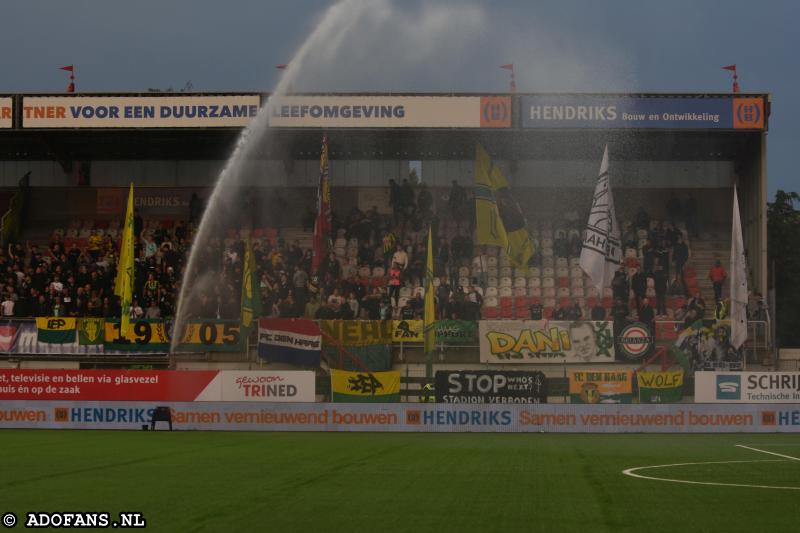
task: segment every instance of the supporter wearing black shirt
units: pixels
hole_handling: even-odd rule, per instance
[[[598,301],[591,310],[591,320],[596,321],[601,321],[606,320],[606,310]]]
[[[655,314],[653,308],[649,304],[649,298],[644,298],[641,306],[638,311],[638,320],[643,323],[647,325],[651,328],[651,331],[654,331],[654,326]]]
[[[679,236],[673,248],[673,258],[675,265],[677,275],[683,277],[684,266],[688,260],[689,256],[689,252],[688,247],[681,236]]]

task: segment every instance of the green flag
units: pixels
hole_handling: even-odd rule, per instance
[[[79,345],[98,345],[104,343],[104,318],[80,318],[77,325],[78,333]]]

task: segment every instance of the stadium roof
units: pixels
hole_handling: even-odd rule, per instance
[[[472,159],[475,141],[483,142],[496,157],[512,159],[590,159],[605,142],[623,143],[627,150],[620,156],[632,159],[681,160],[735,159],[759,149],[757,140],[768,125],[769,94],[526,94],[422,93],[290,95],[270,117],[273,133],[267,136],[257,156],[269,159],[313,159],[319,156],[321,128],[329,131],[332,159]],[[230,153],[241,130],[268,95],[253,93],[153,93],[58,95],[0,95],[0,107],[12,108],[12,120],[0,123],[0,160],[176,159],[225,159]],[[194,113],[194,117],[177,118],[169,108],[176,102],[181,113]],[[115,124],[98,115],[117,107]]]

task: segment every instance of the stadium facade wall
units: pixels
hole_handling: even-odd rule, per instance
[[[133,181],[140,186],[179,187],[212,187],[226,161],[220,160],[94,160],[90,162],[92,187],[123,187]],[[615,188],[730,188],[735,180],[734,165],[731,161],[617,161],[613,167]],[[581,160],[565,161],[519,160],[515,172],[510,172],[510,161],[497,161],[514,185],[520,187],[590,187],[597,170],[597,161]],[[352,186],[365,187],[386,186],[390,178],[397,180],[407,177],[409,168],[408,160],[334,159],[330,161],[332,187]],[[289,164],[276,160],[256,160],[249,163],[244,173],[243,185],[273,187],[302,186],[316,186],[319,170],[319,160],[294,160]],[[75,186],[75,177],[53,161],[0,161],[0,187],[15,187],[20,176],[31,171],[31,186]],[[469,159],[455,160],[422,160],[422,180],[429,186],[449,186],[453,180],[471,188],[474,181],[474,162]]]
[[[725,221],[731,218],[731,206],[727,199],[731,189],[633,188],[617,188],[617,215],[620,220],[632,220],[639,206],[643,206],[654,219],[667,220],[665,203],[670,193],[675,193],[683,200],[687,192],[691,192],[703,208],[698,214],[700,225],[718,230],[728,230]],[[37,226],[49,224],[58,227],[77,219],[119,219],[122,215],[105,212],[99,207],[98,197],[106,187],[94,188],[34,187],[30,191],[28,221]],[[586,189],[538,187],[519,187],[515,192],[530,221],[562,215],[565,210],[574,209],[579,211],[591,202],[591,189]],[[155,219],[189,218],[188,202],[192,193],[197,193],[200,198],[206,199],[212,190],[208,187],[141,187],[136,190],[137,197],[146,196],[158,200],[157,196],[169,197],[170,204],[143,206],[136,204],[142,215]],[[264,187],[255,188],[254,193],[260,195],[261,205],[271,206],[278,193],[286,203],[279,227],[300,227],[305,210],[316,196],[316,188],[308,186],[285,187]],[[341,186],[332,188],[332,198],[337,211],[346,214],[354,207],[366,210],[376,205],[382,214],[391,214],[387,187],[357,187]],[[445,198],[449,191],[447,187],[431,187],[438,209],[446,209]],[[271,226],[270,211],[265,213],[264,226]]]
[[[17,361],[6,360],[0,360],[0,369],[80,369],[80,362],[67,360],[40,360],[24,359]]]
[[[476,432],[651,433],[795,433],[800,432],[800,412],[795,405],[778,404],[758,405],[620,405],[499,404],[495,405],[440,404],[421,407],[417,404],[358,404],[296,403],[268,404],[249,402],[194,402],[190,403],[158,403],[170,407],[175,428],[181,430],[266,431],[425,432]],[[150,422],[156,402],[128,402],[2,401],[0,405],[0,428],[101,429],[136,430]]]

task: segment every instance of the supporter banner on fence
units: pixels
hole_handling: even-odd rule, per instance
[[[129,401],[248,401],[271,402],[313,402],[315,398],[315,374],[310,371],[217,371],[118,370],[0,369],[0,400],[14,400]]]
[[[260,94],[217,96],[210,95],[154,96],[68,96],[24,97],[22,103],[22,128],[148,128],[245,127],[258,113],[260,106]]]
[[[75,342],[76,330],[76,318],[68,317],[36,317],[37,337],[37,341],[41,343],[58,344],[69,344]]]
[[[100,344],[90,343],[86,334],[80,330],[81,325],[87,323],[83,320],[77,320],[78,334],[73,331],[73,337],[71,342],[63,343],[56,343],[40,342],[36,322],[12,322],[0,327],[0,343],[5,353],[20,354],[51,355],[76,355],[80,356],[97,355],[134,355],[138,354],[157,355],[167,354],[167,346],[159,352],[152,351],[152,346],[133,345],[120,349],[115,345],[105,343],[104,321],[95,322],[99,327]]]
[[[193,194],[199,194],[200,198],[208,195],[207,191],[197,188],[143,187],[134,189],[134,206],[142,215],[186,217],[189,213],[189,205]],[[128,192],[127,188],[104,187],[96,189],[96,210],[98,214],[109,215],[122,215],[126,206]]]
[[[164,321],[158,320],[137,320],[132,322],[125,336],[121,335],[119,321],[105,321],[104,326],[104,344],[106,348],[114,350],[129,351],[165,352],[169,350],[170,341]]]
[[[16,343],[17,337],[19,330],[18,326],[14,324],[8,324],[0,326],[0,352],[10,352]]]
[[[473,345],[477,343],[477,323],[473,321],[453,320],[441,320],[436,322],[435,326],[436,336],[436,342],[446,345]]]
[[[364,346],[380,344],[391,344],[393,337],[393,321],[367,320],[318,320],[323,336],[323,345],[331,344],[331,339],[336,343],[346,346]]]
[[[104,342],[104,319],[100,318],[80,318],[77,320],[78,342],[79,345],[102,345]]]
[[[320,328],[313,320],[299,319],[260,318],[258,322],[258,353],[261,358],[273,362],[281,362],[304,366],[319,366],[322,345]]]
[[[636,376],[639,393],[639,399],[640,403],[675,403],[680,402],[683,396],[684,374],[683,369],[668,371],[637,371]]]
[[[621,361],[638,361],[651,354],[655,344],[655,340],[653,335],[649,326],[643,323],[636,322],[627,325],[624,327],[617,338],[616,351],[616,358]]]
[[[185,325],[177,346],[177,351],[190,352],[203,352],[216,351],[235,352],[244,350],[244,340],[240,332],[241,325],[238,320],[190,320]]]
[[[679,331],[682,326],[682,323],[678,322],[664,321],[656,321],[656,328],[655,341],[672,341],[678,338]]]
[[[729,320],[699,320],[683,330],[674,342],[671,349],[680,351],[693,368],[700,370],[705,369],[712,370],[723,365],[732,370],[740,370],[743,365],[743,355],[742,350],[738,350],[730,344],[731,333]]]
[[[479,321],[480,353],[481,362],[514,364],[525,363],[607,363],[614,361],[613,323],[606,321],[585,321],[579,322],[557,321],[516,321]]]
[[[471,321],[449,320],[441,320],[435,322],[436,343],[446,345],[473,344],[477,341],[476,336],[476,323]],[[395,320],[393,323],[393,341],[398,342],[419,343],[423,342],[422,330],[423,324],[423,320]]]
[[[484,403],[505,404],[522,403],[535,404],[547,402],[546,376],[541,372],[507,371],[479,371],[437,371],[435,377],[436,401],[444,403]]]
[[[12,98],[8,97],[2,97],[0,100],[0,129],[5,129],[13,127],[13,102]]]
[[[800,372],[717,372],[697,371],[695,375],[695,385],[694,402],[699,403],[800,403]]]
[[[331,369],[331,379],[332,401],[337,402],[400,402],[400,371],[368,372],[348,371]]]
[[[285,96],[275,101],[270,110],[269,123],[270,127],[305,127],[322,128],[327,127],[386,128],[422,127],[429,128],[511,128],[512,116],[511,98],[507,96],[492,97],[466,96],[368,96],[364,95],[310,96]]]
[[[393,331],[392,338],[393,342],[423,343],[423,320],[393,320]]]
[[[679,404],[659,406],[656,411],[652,405],[580,405],[558,404],[521,405],[408,404],[368,404],[225,402],[169,402],[174,427],[179,430],[400,432],[499,432],[624,433],[632,432],[673,433],[753,433],[800,433],[800,411],[792,404],[756,405],[703,405]],[[150,421],[156,403],[143,401],[85,402],[60,400],[56,401],[0,401],[0,428],[116,429],[138,430]]]
[[[631,403],[633,398],[633,372],[629,370],[570,370],[569,375],[569,387],[570,403],[594,404],[599,403]]]
[[[713,97],[633,96],[609,96],[562,94],[522,95],[520,102],[522,128],[546,129],[551,128],[594,128],[679,129],[764,129],[766,121],[763,97]]]

